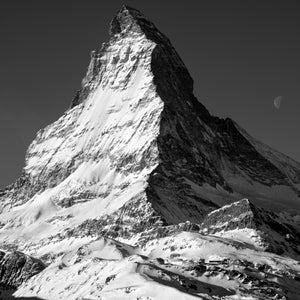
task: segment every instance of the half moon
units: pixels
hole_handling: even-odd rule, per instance
[[[281,105],[282,101],[282,96],[277,96],[274,100],[274,105],[276,109],[279,109]]]

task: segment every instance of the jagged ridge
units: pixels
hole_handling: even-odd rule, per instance
[[[297,226],[292,219],[286,219],[286,216],[277,214],[255,206],[252,202],[247,199],[243,199],[211,212],[206,216],[201,226],[201,231],[210,234],[216,234],[233,231],[239,231],[245,229],[253,229],[259,237],[261,244],[265,250],[279,254],[283,254],[290,255],[297,258],[300,254],[300,241]]]

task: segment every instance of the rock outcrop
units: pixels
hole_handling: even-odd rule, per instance
[[[283,254],[295,257],[296,258],[300,256],[300,251],[299,224],[288,215],[284,214],[279,214],[257,207],[247,199],[243,199],[211,212],[206,216],[201,226],[201,231],[207,234],[228,234],[230,232],[238,234],[245,229],[253,229],[259,239],[260,244],[265,250],[279,254]]]
[[[9,252],[0,251],[0,289],[15,289],[19,287],[22,283],[26,281],[33,276],[45,269],[46,265],[39,260],[27,255],[17,251]]]

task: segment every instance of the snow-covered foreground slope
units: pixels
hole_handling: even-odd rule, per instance
[[[294,288],[298,266],[292,258],[299,258],[298,247],[300,200],[299,196],[300,168],[298,163],[255,140],[230,119],[222,119],[212,116],[193,94],[193,81],[184,64],[167,38],[137,10],[124,6],[111,22],[110,39],[97,51],[93,51],[87,73],[68,110],[61,118],[39,132],[27,151],[25,167],[21,176],[15,183],[0,191],[0,247],[9,250],[19,250],[38,258],[49,266],[20,287],[15,295],[33,295],[48,299],[144,299],[148,297],[156,299],[177,299],[225,297],[242,300],[242,295],[259,294],[265,299],[269,293],[278,294],[277,298],[288,294],[296,299],[298,290]],[[244,210],[219,208],[246,197],[258,208]],[[221,256],[223,250],[230,262],[230,266],[218,262],[216,267],[196,262],[201,258],[210,260],[210,255]],[[205,227],[213,236],[184,233],[187,229],[199,232]],[[249,259],[249,272],[239,260]],[[285,257],[263,252],[280,250]],[[259,272],[257,263],[264,265],[263,258],[268,267]],[[260,210],[259,219],[252,213]],[[205,266],[208,276],[201,273]],[[216,219],[222,211],[226,215]],[[233,215],[239,222],[231,221]],[[247,215],[253,216],[249,223]],[[270,234],[275,238],[265,239]]]
[[[189,299],[299,299],[300,293],[299,276],[300,264],[291,259],[282,257],[269,253],[265,253],[233,240],[187,232],[182,232],[177,234],[158,239],[152,240],[139,248],[135,248],[108,239],[102,238],[79,247],[75,247],[54,262],[45,270],[22,285],[14,296],[36,296],[45,299]],[[72,237],[68,242],[72,244]]]

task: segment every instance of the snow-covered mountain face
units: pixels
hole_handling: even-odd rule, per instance
[[[178,260],[170,257],[171,253],[164,254],[164,259],[168,259],[172,269],[161,267],[162,261],[149,262],[146,258],[159,259],[166,248],[162,244],[183,243],[178,255],[183,265],[181,277],[186,276],[186,266],[192,272],[200,268],[183,263],[195,259],[200,248],[209,245],[207,252],[216,247],[233,244],[234,254],[228,250],[229,259],[233,262],[242,246],[246,258],[262,264],[259,251],[278,251],[294,258],[298,255],[298,246],[294,241],[299,231],[300,195],[300,164],[255,140],[233,121],[212,116],[193,94],[193,81],[184,64],[167,38],[137,10],[124,6],[112,21],[109,41],[103,44],[99,51],[93,51],[87,73],[68,110],[61,118],[39,132],[27,151],[26,162],[22,175],[15,183],[0,191],[0,247],[20,250],[39,258],[50,266],[20,289],[19,295],[37,295],[52,299],[54,290],[58,299],[81,299],[100,279],[99,296],[105,284],[113,282],[118,271],[124,278],[113,288],[124,294],[129,291],[120,287],[126,283],[126,276],[138,276],[138,282],[143,282],[146,276],[161,284],[160,271],[171,281],[162,284],[182,289],[181,280],[174,272],[172,264],[178,265]],[[228,285],[229,290],[210,286],[205,278],[205,284],[199,286],[192,280],[189,284],[204,292],[211,289],[207,297],[233,295],[240,283],[236,282]],[[83,290],[66,286],[62,279],[68,272],[69,280],[80,280],[80,269],[87,270],[90,280]],[[289,273],[291,283],[300,268],[292,267],[294,261],[287,259],[279,262]],[[136,296],[149,294],[153,285],[145,285]],[[99,266],[100,259],[104,278],[92,276]],[[271,254],[264,262],[269,264],[279,259]],[[237,205],[231,203],[245,197],[251,199],[251,204],[244,200]],[[203,228],[215,237],[197,234]],[[283,243],[289,240],[286,247],[276,245],[276,239]],[[274,239],[267,239],[266,235],[276,232]],[[59,280],[47,284],[51,276]],[[178,297],[169,288],[168,295]],[[219,249],[214,249],[215,256],[220,256]],[[161,249],[156,253],[154,243]],[[276,211],[269,213],[262,207]],[[203,259],[210,259],[205,251]],[[247,234],[252,234],[254,238],[249,240]],[[111,299],[116,299],[116,294],[112,294]],[[192,235],[185,231],[196,231]],[[238,221],[231,220],[233,215]]]
[[[57,121],[39,132],[36,138],[28,149],[23,177],[3,192],[2,211],[1,221],[6,224],[5,229],[14,228],[23,230],[25,225],[27,233],[33,227],[39,226],[41,233],[45,232],[49,235],[58,233],[67,224],[71,229],[87,220],[111,215],[122,207],[124,209],[134,207],[134,221],[138,224],[145,220],[150,219],[154,212],[149,201],[147,201],[146,189],[149,176],[159,163],[157,140],[160,129],[160,122],[164,104],[157,93],[151,68],[151,59],[155,43],[147,38],[141,28],[128,10],[123,10],[113,22],[111,39],[98,53],[93,52],[91,62],[86,76],[83,81],[83,88],[76,96],[70,109]]]
[[[119,210],[118,215],[128,210],[132,216],[126,216],[140,224],[141,220],[136,217],[143,214],[143,221],[153,224],[159,220],[171,224],[188,220],[199,223],[208,212],[220,206],[247,196],[260,205],[274,209],[300,209],[299,201],[300,164],[257,142],[229,119],[224,120],[211,116],[205,108],[193,95],[193,81],[183,63],[167,38],[150,22],[136,10],[125,8],[118,13],[111,23],[111,37],[108,43],[104,43],[99,51],[93,51],[91,61],[81,87],[73,99],[71,107],[60,119],[39,132],[28,150],[23,175],[16,183],[1,192],[2,222],[7,228],[43,224],[48,232],[59,231],[65,226],[64,221],[71,227],[82,224],[85,220],[110,215]]]

